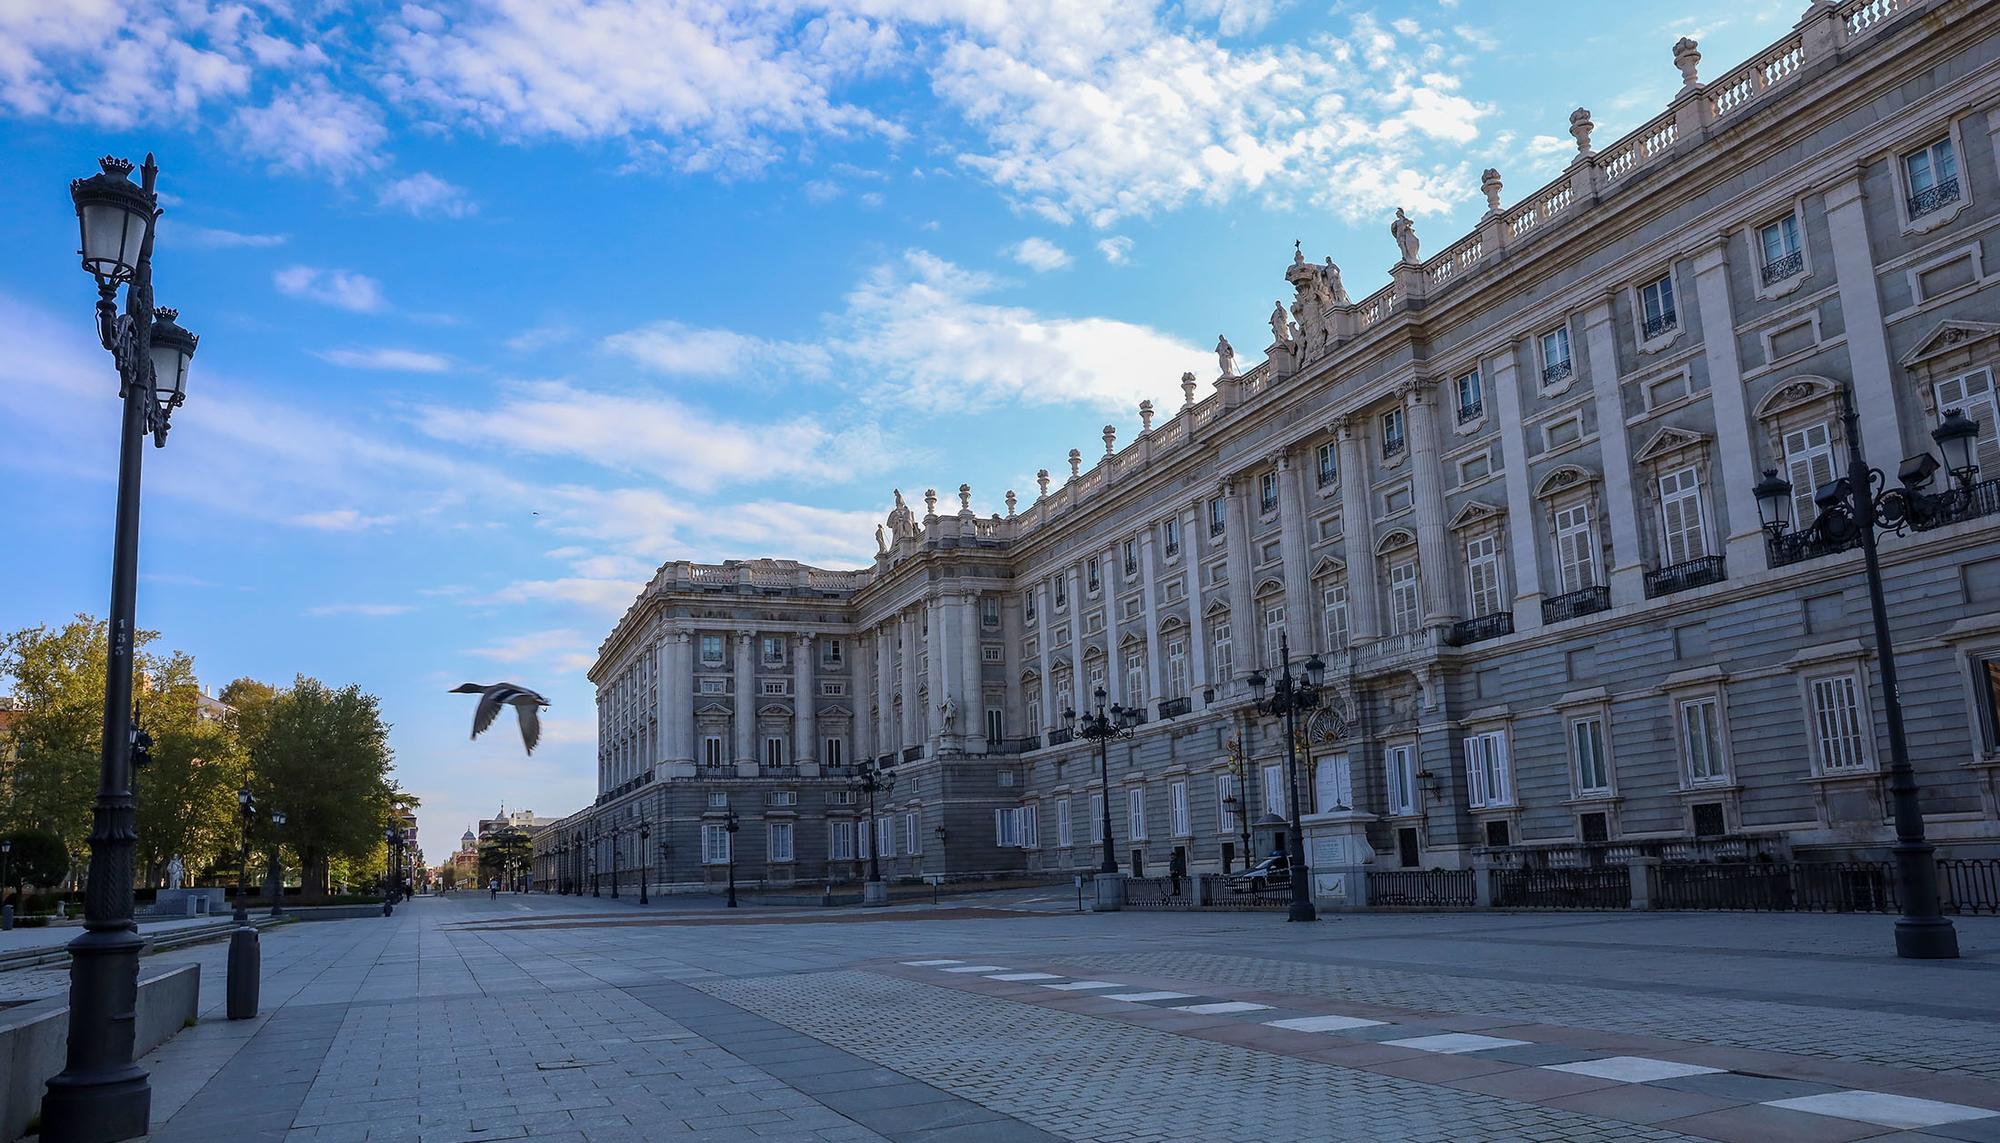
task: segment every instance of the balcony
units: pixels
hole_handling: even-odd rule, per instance
[[[1662,314],[1645,317],[1643,324],[1644,337],[1648,340],[1659,338],[1677,329],[1677,314],[1670,310]]]
[[[1545,386],[1566,380],[1573,376],[1574,369],[1572,360],[1566,358],[1546,364],[1542,372],[1542,379]]]
[[[988,755],[1016,755],[1026,753],[1041,748],[1041,735],[1030,735],[1030,736],[989,740],[987,750]]]
[[[1931,494],[1923,498],[1927,510],[1911,515],[1909,525],[1913,531],[1925,531],[1972,519],[2000,513],[2000,477],[1943,493]]]
[[[1960,199],[1960,182],[1954,177],[1910,196],[1907,202],[1910,217],[1914,219],[1935,211]]]
[[[1069,727],[1058,727],[1050,730],[1047,735],[1047,745],[1054,746],[1070,743],[1074,740],[1074,733]]]
[[[1801,273],[1803,269],[1803,251],[1799,250],[1780,257],[1764,265],[1761,271],[1763,284],[1768,286]]]
[[[1542,600],[1543,623],[1550,624],[1606,610],[1610,607],[1610,594],[1607,586],[1592,586]]]
[[[1512,613],[1503,611],[1486,614],[1456,623],[1451,630],[1449,642],[1455,646],[1463,646],[1512,634],[1514,629]]]
[[[923,757],[924,747],[920,745],[906,747],[902,752],[902,761],[907,762],[914,762]]]
[[[1461,424],[1466,424],[1479,418],[1483,413],[1483,398],[1475,398],[1469,401],[1461,401],[1457,410],[1457,421]]]
[[[1647,598],[1654,598],[1701,586],[1720,582],[1727,577],[1722,555],[1708,555],[1646,572],[1644,578],[1644,587]]]
[[[1226,522],[1222,521],[1211,521],[1209,527],[1209,533],[1211,537],[1219,536],[1223,535],[1226,529]]]
[[[1159,705],[1159,716],[1164,719],[1169,719],[1190,714],[1192,710],[1191,698],[1186,697],[1175,698],[1162,700]]]
[[[1815,526],[1802,531],[1789,532],[1775,537],[1767,537],[1770,565],[1775,568],[1839,553],[1859,546],[1859,533],[1848,529],[1845,535],[1830,533],[1821,527]]]

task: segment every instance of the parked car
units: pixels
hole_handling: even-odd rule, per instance
[[[1288,861],[1284,855],[1273,855],[1247,870],[1228,879],[1227,884],[1231,892],[1256,894],[1272,889],[1289,887],[1291,877]]]

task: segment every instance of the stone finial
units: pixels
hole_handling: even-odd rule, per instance
[[[1114,425],[1107,424],[1103,429],[1101,435],[1104,442],[1106,456],[1112,456],[1115,452],[1116,429]]]
[[[959,486],[958,493],[961,506],[961,512],[970,512],[970,500],[971,490],[968,483],[963,483]]]
[[[1579,107],[1571,113],[1569,120],[1570,124],[1569,132],[1575,139],[1579,158],[1588,158],[1594,153],[1591,141],[1591,135],[1595,125],[1587,108]]]
[[[1051,477],[1048,469],[1043,468],[1038,470],[1036,477],[1038,489],[1038,499],[1047,495]]]
[[[1501,196],[1503,184],[1500,172],[1495,168],[1489,167],[1482,173],[1481,188],[1487,200],[1488,212],[1496,214],[1501,212]]]
[[[1079,449],[1073,448],[1067,453],[1071,479],[1076,479],[1080,474],[1081,454]]]
[[[935,516],[938,495],[935,489],[926,489],[924,497],[926,505],[927,515]]]
[[[1195,403],[1195,394],[1198,384],[1194,372],[1183,372],[1180,385],[1184,395],[1184,405],[1191,406]]]
[[[1148,399],[1143,399],[1139,405],[1138,410],[1142,425],[1141,431],[1142,435],[1151,431],[1153,421],[1155,414],[1153,403]]]
[[[1005,492],[1004,499],[1007,517],[1011,518],[1016,514],[1017,497],[1015,492],[1010,489]],[[1046,470],[1042,470],[1042,478],[1045,484],[1046,478]]]
[[[1675,66],[1680,70],[1685,89],[1699,86],[1697,68],[1702,57],[1696,40],[1683,36],[1673,46],[1673,57]]]

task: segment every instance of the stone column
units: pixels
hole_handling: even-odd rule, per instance
[[[1103,600],[1105,615],[1106,686],[1108,704],[1122,704],[1126,701],[1123,678],[1123,657],[1120,645],[1119,616],[1120,599],[1125,585],[1121,546],[1114,543],[1107,551],[1103,587]]]
[[[940,598],[933,596],[924,601],[928,634],[922,635],[926,656],[927,708],[922,712],[929,727],[927,741],[935,751],[945,748],[944,729],[941,706],[953,688],[948,681],[951,671],[953,644],[947,632],[947,614]]]
[[[1333,423],[1338,444],[1340,472],[1345,583],[1347,588],[1350,644],[1358,645],[1379,637],[1383,628],[1379,611],[1368,484],[1365,434],[1357,426],[1355,417],[1341,417]]]
[[[1054,705],[1052,670],[1054,660],[1051,635],[1052,623],[1050,608],[1050,591],[1045,578],[1033,586],[1036,602],[1039,663],[1039,676],[1038,680],[1042,725],[1028,727],[1029,732],[1039,735],[1048,727],[1061,725],[1060,712]]]
[[[1299,467],[1289,450],[1277,456],[1279,483],[1279,528],[1281,563],[1285,582],[1286,629],[1289,645],[1295,653],[1302,656],[1310,653],[1315,644],[1307,618],[1310,608],[1310,570],[1307,564],[1310,541],[1307,532],[1309,522],[1305,514],[1305,497]]]
[[[1002,665],[1004,693],[1003,732],[1007,737],[1017,739],[1038,728],[1021,729],[1025,724],[1025,699],[1021,684],[1021,665],[1017,649],[1025,646],[1026,632],[1019,605],[1013,597],[1003,594],[1000,598]],[[996,744],[989,742],[988,749],[993,750]]]
[[[900,617],[903,662],[902,666],[903,688],[901,749],[921,745],[917,665],[918,624],[910,611],[906,610]]]
[[[817,763],[819,754],[817,735],[817,691],[813,658],[815,642],[811,634],[800,634],[793,639],[794,664],[793,695],[794,728],[793,761],[798,764]]]
[[[1409,434],[1408,451],[1411,468],[1415,519],[1419,554],[1419,574],[1427,626],[1447,624],[1459,617],[1451,587],[1458,564],[1447,541],[1435,412],[1436,384],[1420,378],[1407,386],[1404,392]]]
[[[1639,522],[1643,517],[1634,494],[1634,480],[1616,352],[1612,307],[1608,296],[1589,307],[1584,314],[1585,347],[1591,373],[1604,487],[1603,512],[1611,543],[1610,573],[1608,581],[1614,606],[1643,600],[1643,565],[1638,532]]]
[[[1069,580],[1072,671],[1072,688],[1071,705],[1080,715],[1090,709],[1085,702],[1089,688],[1085,675],[1083,655],[1084,639],[1082,616],[1084,597],[1082,593],[1082,577],[1080,565],[1072,565],[1065,573]]]
[[[875,679],[877,703],[876,722],[878,731],[874,749],[875,755],[892,754],[900,748],[900,728],[896,725],[894,712],[896,629],[891,621],[877,625],[875,632],[876,662],[877,666]]]
[[[1906,455],[1899,416],[1897,379],[1903,372],[1890,357],[1865,213],[1861,173],[1858,168],[1825,192],[1824,201],[1830,237],[1864,452],[1869,464],[1893,475]]]
[[[1716,428],[1716,446],[1721,497],[1711,496],[1710,503],[1722,506],[1727,516],[1726,554],[1730,576],[1739,577],[1768,568],[1768,554],[1753,491],[1757,479],[1754,444],[1736,342],[1727,262],[1729,239],[1725,234],[1714,239],[1695,254],[1696,294],[1702,324],[1704,356],[1709,376],[1711,405]]]
[[[1257,621],[1252,604],[1251,540],[1247,505],[1248,481],[1239,475],[1224,481],[1227,522],[1226,548],[1233,668],[1238,676],[1246,675],[1250,667],[1261,664],[1261,641],[1256,632]]]
[[[673,761],[693,766],[697,759],[693,708],[695,703],[693,673],[694,636],[689,630],[678,630],[671,635],[672,658],[674,663],[670,700],[672,715],[670,748]]]
[[[755,635],[753,631],[738,630],[736,634],[737,643],[734,666],[734,761],[740,769],[747,764],[754,767],[757,761],[755,734],[758,701],[754,669]]]
[[[850,719],[849,762],[873,756],[875,725],[868,715],[875,690],[872,674],[874,669],[872,640],[869,634],[858,630],[852,635],[849,661],[851,680],[848,690],[853,713]]]
[[[1146,637],[1146,653],[1145,666],[1148,701],[1156,714],[1160,700],[1167,697],[1183,697],[1164,695],[1162,661],[1163,651],[1159,634],[1160,620],[1158,611],[1154,528],[1149,527],[1140,534],[1141,612],[1139,624]],[[1175,519],[1179,520],[1178,507],[1175,511]],[[1183,526],[1184,546],[1186,532]]]
[[[1207,507],[1205,499],[1197,498],[1195,505],[1195,527],[1187,533],[1187,604],[1189,611],[1189,678],[1190,696],[1195,710],[1207,709],[1202,691],[1208,685],[1206,652],[1207,635],[1204,611],[1203,578],[1206,573],[1209,541]]]
[[[960,702],[961,720],[960,731],[964,738],[964,749],[970,754],[984,754],[988,748],[985,733],[985,704],[981,662],[982,632],[978,611],[979,593],[967,591],[963,596],[958,607],[961,649],[960,670],[962,698]]]
[[[1516,631],[1536,630],[1542,623],[1537,516],[1529,481],[1529,463],[1525,432],[1521,419],[1519,345],[1511,342],[1493,362],[1490,374],[1503,451],[1504,483],[1507,500],[1507,531],[1510,543],[1510,561],[1514,584],[1514,620]]]

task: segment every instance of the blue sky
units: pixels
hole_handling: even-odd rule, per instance
[[[660,561],[780,555],[843,567],[866,561],[890,492],[970,485],[983,515],[1076,447],[1095,457],[1105,422],[1131,438],[1141,397],[1171,412],[1184,369],[1211,380],[1218,331],[1257,361],[1293,242],[1339,263],[1356,298],[1380,288],[1396,252],[1385,226],[1400,204],[1433,252],[1466,232],[1484,208],[1478,172],[1498,167],[1514,203],[1573,157],[1568,112],[1589,105],[1601,146],[1660,112],[1679,85],[1669,45],[1695,35],[1711,79],[1779,37],[1806,5],[1689,0],[1673,7],[1568,3],[984,0],[468,0],[462,3],[0,1],[0,317],[13,345],[0,359],[0,467],[11,505],[0,573],[0,629],[106,610],[117,405],[110,361],[96,346],[66,187],[102,154],[159,154],[163,200],[156,292],[203,341],[168,449],[149,452],[139,621],[195,655],[206,680],[310,674],[380,694],[433,860],[474,817],[506,805],[565,814],[595,794],[591,653]],[[508,732],[467,743],[470,704],[447,687],[506,677],[553,698],[544,747],[527,759]]]

